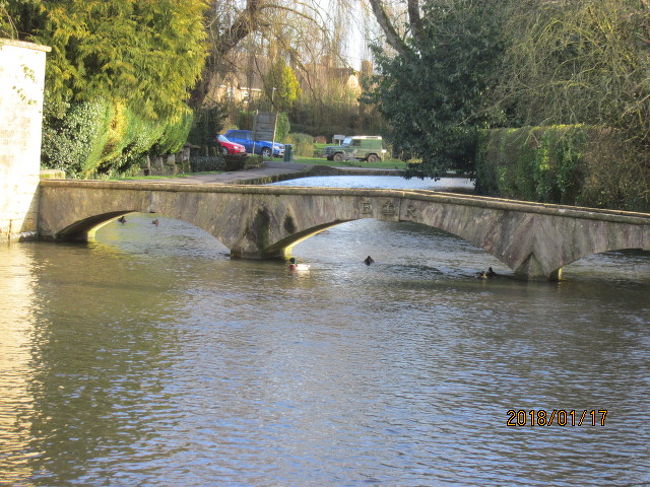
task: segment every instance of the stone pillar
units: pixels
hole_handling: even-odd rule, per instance
[[[49,47],[14,40],[0,39],[0,242],[15,240],[36,236],[37,226],[38,191],[42,126],[44,82],[46,53],[50,51]]]

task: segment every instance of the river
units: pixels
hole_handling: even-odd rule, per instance
[[[296,246],[294,256],[311,264],[310,272],[290,273],[283,263],[231,260],[225,248],[203,231],[179,221],[133,213],[123,226],[114,221],[97,231],[97,240],[87,245],[34,242],[0,248],[0,485],[9,487],[262,486],[637,486],[650,484],[650,254],[639,252],[614,252],[586,258],[567,267],[562,282],[524,282],[513,279],[510,271],[488,254],[451,235],[413,224],[362,220],[338,225]],[[394,186],[395,180],[321,178],[283,184]],[[473,276],[491,265],[500,276],[484,281]],[[368,267],[361,262],[368,254],[376,261]]]

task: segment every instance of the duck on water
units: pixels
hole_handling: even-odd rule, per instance
[[[289,264],[288,266],[289,270],[296,271],[305,271],[310,269],[310,265],[308,264],[301,264],[297,263],[295,258],[293,257],[289,259]]]

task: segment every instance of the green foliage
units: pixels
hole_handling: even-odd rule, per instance
[[[42,150],[43,155],[42,160],[44,167],[64,170],[69,177],[87,177],[99,163],[113,112],[112,106],[104,100],[73,104],[64,117],[56,118],[46,105],[45,122],[43,129]]]
[[[99,174],[115,175],[128,173],[134,167],[139,167],[150,149],[163,135],[166,126],[165,122],[145,118],[129,107],[120,104],[115,106],[115,112],[109,130],[109,136],[103,150],[100,164],[92,170]]]
[[[189,133],[193,124],[194,116],[192,112],[188,111],[187,113],[177,118],[168,120],[161,136],[152,149],[152,152],[159,155],[166,154],[171,154],[179,152],[188,139]]]
[[[225,120],[227,116],[227,111],[223,105],[215,105],[211,107],[198,110],[195,114],[189,133],[189,141],[193,144],[204,147],[215,146],[215,137],[222,131]]]
[[[297,131],[307,133],[315,136],[323,135],[330,139],[335,134],[358,135],[370,135],[381,134],[386,131],[386,125],[382,116],[373,108],[366,105],[360,105],[355,101],[347,101],[343,99],[339,99],[332,97],[321,101],[313,99],[300,99],[289,112],[292,123],[292,128]]]
[[[639,146],[650,147],[650,79],[647,74],[650,67],[650,50],[648,46],[648,26],[650,22],[650,9],[646,0],[583,0],[562,2],[514,2],[508,16],[506,29],[510,34],[502,75],[497,93],[515,123],[532,124],[583,123],[615,128]]]
[[[496,65],[494,61],[502,52],[500,16],[500,2],[493,0],[450,0],[446,2],[431,1],[425,2],[422,35],[411,38],[411,49],[408,55],[392,56],[375,47],[376,56],[381,74],[373,79],[364,100],[376,104],[389,123],[388,135],[397,150],[422,159],[422,164],[411,166],[410,175],[439,177],[448,169],[472,169],[477,128],[489,122],[491,117],[485,108],[488,101],[484,95],[493,85]]]
[[[302,156],[309,157],[313,156],[314,152],[314,140],[313,136],[307,134],[297,133],[290,133],[285,139],[284,143],[292,145],[292,151],[294,156]]]
[[[81,177],[125,172],[137,167],[155,143],[154,152],[172,150],[182,146],[189,127],[189,116],[186,103],[188,93],[200,75],[205,55],[205,33],[202,22],[207,3],[203,0],[58,0],[0,0],[0,14],[4,14],[3,7],[14,22],[19,38],[51,46],[46,73],[46,114],[44,126],[43,157],[44,165],[63,169],[69,174]]]
[[[188,92],[200,74],[205,53],[203,24],[204,0],[150,0],[135,2],[128,0],[42,0],[30,16],[21,15],[19,29],[26,39],[52,46],[52,51],[48,58],[46,82],[46,95],[53,108],[61,113],[67,102],[92,100],[97,97],[129,100],[131,106],[148,118],[178,115],[184,111]],[[19,1],[12,1],[13,6],[24,8]]]
[[[0,0],[0,38],[15,38],[17,34],[12,16],[9,14],[8,7],[8,0]]]
[[[298,98],[300,91],[300,85],[293,69],[282,60],[277,60],[264,78],[264,86],[267,97],[271,100],[273,105],[277,110],[282,111],[288,110]]]
[[[526,127],[519,129],[496,129],[482,131],[479,138],[477,157],[477,189],[479,193],[510,198],[561,204],[628,209],[646,211],[650,206],[650,194],[648,183],[650,176],[650,168],[639,162],[639,154],[634,152],[631,144],[624,143],[620,134],[595,127],[580,125],[546,127]]]
[[[83,178],[101,175],[115,175],[127,173],[135,168],[139,168],[148,153],[161,154],[178,151],[184,143],[191,119],[190,115],[167,121],[152,120],[143,117],[126,105],[112,103],[104,99],[99,99],[93,102],[75,102],[60,119],[47,110],[43,132],[42,159],[44,167],[63,169],[69,176]]]
[[[280,142],[284,142],[290,131],[291,125],[289,121],[288,114],[284,112],[280,112],[277,116],[276,128],[275,137],[275,141]]]

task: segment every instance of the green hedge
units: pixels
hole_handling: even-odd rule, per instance
[[[612,130],[582,125],[561,125],[545,127],[526,127],[518,129],[498,129],[483,131],[479,136],[476,164],[477,192],[481,194],[540,202],[646,211],[650,208],[649,180],[650,176],[650,167],[647,163],[647,153],[624,143]]]
[[[99,164],[108,135],[109,128],[114,112],[113,105],[102,99],[91,102],[83,102],[72,105],[63,118],[59,118],[52,114],[46,106],[43,130],[42,149],[42,165],[47,168],[64,170],[69,177],[88,177]]]
[[[69,177],[86,178],[101,175],[123,175],[139,170],[148,154],[159,155],[176,152],[181,149],[186,140],[192,121],[192,115],[189,110],[185,115],[170,119],[154,120],[143,117],[129,106],[120,102],[99,99],[92,102],[81,102],[72,104],[62,118],[58,118],[46,110],[43,132],[42,159],[44,167],[64,170]]]

